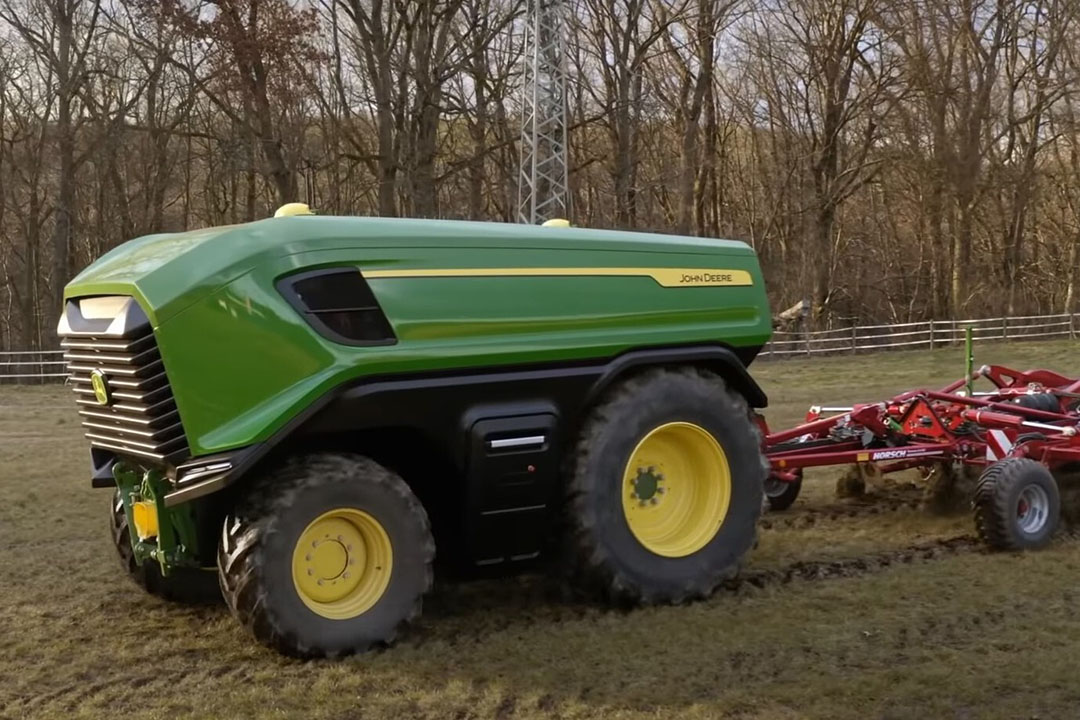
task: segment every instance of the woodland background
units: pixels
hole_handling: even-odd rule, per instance
[[[1077,310],[1077,268],[1080,256],[1080,3],[1067,0],[569,0],[572,221],[576,224],[739,238],[753,244],[761,258],[776,311],[806,298],[815,326]],[[131,236],[263,218],[285,201],[306,200],[321,213],[516,220],[524,2],[508,0],[0,0],[0,349],[54,347],[60,288],[84,264]]]

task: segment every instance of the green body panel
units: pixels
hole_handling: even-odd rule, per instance
[[[266,220],[241,226],[140,239],[117,248],[81,273],[67,288],[66,297],[131,293],[143,305],[154,327],[193,455],[222,451],[264,440],[331,388],[363,376],[601,359],[635,348],[721,342],[734,347],[759,347],[769,339],[771,323],[764,285],[754,251],[738,242],[571,228],[543,228],[502,224],[357,218],[296,217]],[[664,287],[651,277],[635,275],[562,276],[371,277],[368,281],[399,341],[392,345],[361,347],[340,345],[317,334],[277,291],[275,281],[294,271],[344,265],[373,270],[568,268],[686,268],[744,270],[753,280],[746,286]]]

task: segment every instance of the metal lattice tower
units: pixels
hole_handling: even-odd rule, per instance
[[[568,218],[570,213],[568,178],[566,38],[568,29],[564,0],[528,0],[523,59],[523,89],[520,172],[518,190],[518,217],[520,222],[534,224],[553,218]]]

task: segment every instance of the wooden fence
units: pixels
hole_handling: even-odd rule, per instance
[[[932,348],[964,342],[965,328],[972,327],[974,341],[993,341],[1062,338],[1074,338],[1080,323],[1076,314],[1058,314],[1054,315],[1007,317],[962,320],[929,321],[893,324],[855,326],[830,330],[803,332],[775,332],[772,339],[765,347],[760,356],[777,358],[790,356],[828,354],[849,354],[897,349]]]
[[[63,350],[33,350],[31,351],[0,351],[0,383],[41,384],[60,381],[68,376],[65,367],[66,363],[62,358]]]

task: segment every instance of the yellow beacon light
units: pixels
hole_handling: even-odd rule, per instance
[[[286,204],[278,208],[274,214],[275,218],[287,217],[305,215],[314,215],[307,203],[294,202]]]

